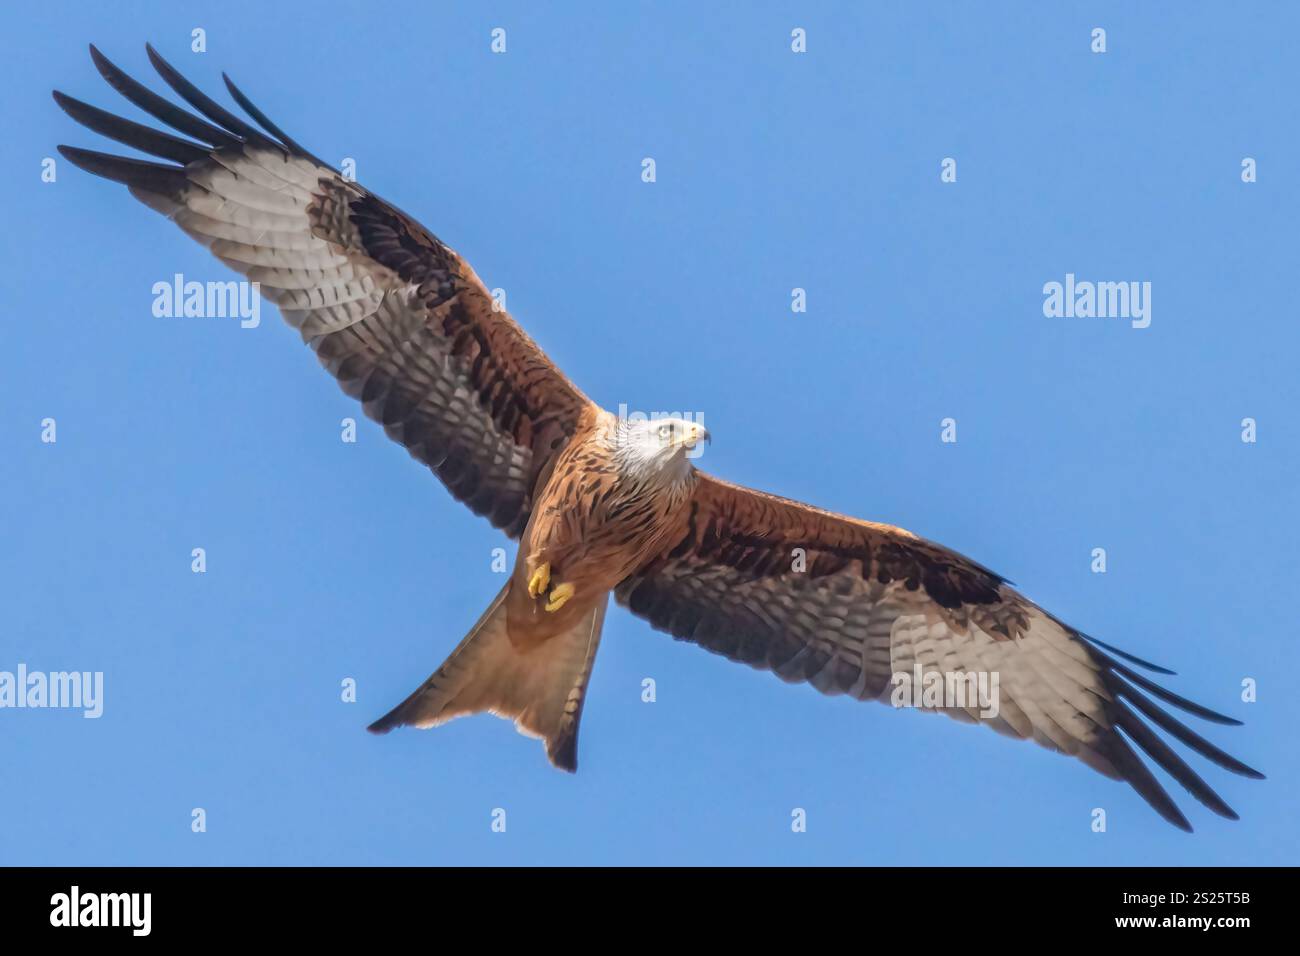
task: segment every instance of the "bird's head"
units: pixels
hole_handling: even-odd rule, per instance
[[[697,457],[704,443],[710,441],[709,431],[699,422],[674,417],[650,419],[619,419],[614,432],[615,452],[621,463],[630,470],[655,473],[672,478],[683,477],[690,468],[688,459]]]

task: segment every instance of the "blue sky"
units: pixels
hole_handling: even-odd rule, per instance
[[[5,7],[0,80],[3,115],[5,375],[0,376],[0,668],[104,671],[104,716],[56,710],[0,710],[0,863],[611,864],[1287,864],[1297,862],[1294,609],[1300,457],[1295,315],[1297,11],[1278,3],[1235,8],[1181,4],[791,4],[338,4],[231,2],[216,4],[24,4]],[[341,442],[339,422],[358,411],[268,305],[256,330],[229,319],[153,318],[153,282],[234,275],[124,191],[60,162],[55,183],[40,180],[57,143],[110,148],[55,108],[51,88],[143,120],[96,75],[87,42],[157,90],[144,40],[220,101],[223,69],[277,122],[321,157],[356,159],[358,180],[403,207],[465,255],[552,358],[603,406],[700,411],[715,438],[701,464],[724,477],[851,514],[900,524],[978,559],[1076,627],[1179,671],[1170,688],[1246,720],[1245,728],[1196,727],[1271,778],[1259,784],[1192,760],[1243,819],[1219,820],[1166,779],[1198,833],[1174,831],[1129,790],[1067,759],[947,720],[828,698],[673,641],[618,608],[610,612],[587,703],[576,777],[551,770],[539,745],[487,715],[377,739],[363,731],[438,665],[501,585],[490,552],[506,542],[364,418],[355,445]],[[1043,285],[1065,278],[1151,282],[1151,323],[1043,316]],[[790,52],[792,28],[807,29],[807,54]],[[1107,833],[1089,829],[1092,807],[1108,810]],[[489,51],[492,28],[506,29],[507,54]],[[1107,53],[1090,52],[1092,28],[1107,29]],[[807,833],[790,832],[793,807],[808,811]],[[807,289],[807,313],[791,313],[792,288]],[[207,573],[191,573],[192,548],[207,549]],[[193,28],[206,29],[207,53],[189,52]],[[939,441],[943,418],[957,420],[958,442]],[[343,678],[357,680],[358,702],[339,701]],[[957,159],[957,182],[939,181],[943,158]],[[1107,549],[1107,574],[1089,570],[1095,547]],[[206,809],[207,833],[190,832],[193,807]],[[1244,678],[1258,680],[1258,702],[1239,700]],[[1258,182],[1242,183],[1242,158],[1256,159]],[[1258,442],[1240,440],[1244,417],[1258,421]],[[57,443],[41,443],[44,418],[57,420]],[[657,182],[641,182],[642,158],[655,158]],[[506,833],[490,831],[493,809],[507,810]],[[657,702],[641,702],[643,678],[657,681]]]

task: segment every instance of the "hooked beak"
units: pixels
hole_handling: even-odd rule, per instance
[[[701,424],[693,422],[687,422],[682,436],[677,439],[677,443],[687,450],[694,450],[702,442],[711,443],[711,436],[707,429]]]

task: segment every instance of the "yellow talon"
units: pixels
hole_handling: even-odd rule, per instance
[[[572,597],[575,592],[575,587],[570,583],[566,582],[556,586],[551,592],[551,600],[544,607],[547,612],[554,612],[558,610]]]
[[[529,581],[528,587],[529,595],[535,598],[540,596],[547,590],[550,580],[550,565],[548,561],[539,566],[532,575]]]

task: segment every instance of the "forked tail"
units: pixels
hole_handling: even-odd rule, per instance
[[[511,642],[506,628],[509,581],[446,661],[402,703],[367,728],[373,733],[385,733],[397,726],[432,728],[459,716],[486,711],[514,721],[520,733],[543,738],[550,762],[563,770],[576,771],[577,735],[586,689],[599,640],[607,602],[607,596],[571,628],[521,652]]]

